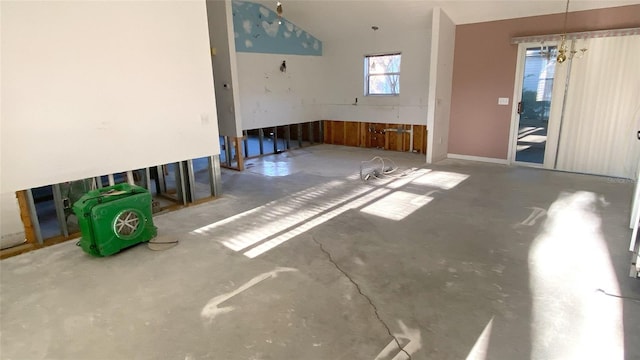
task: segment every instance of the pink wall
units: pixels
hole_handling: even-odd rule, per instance
[[[511,38],[521,36],[562,33],[564,14],[539,16],[457,26],[456,31],[453,74],[449,142],[448,153],[503,159],[507,159],[512,106],[517,56],[517,45],[511,44]],[[640,27],[640,4],[622,7],[576,12],[570,13],[568,17],[568,32],[623,28]],[[510,97],[510,106],[497,106],[498,97]]]

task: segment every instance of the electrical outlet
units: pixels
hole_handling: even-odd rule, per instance
[[[505,97],[499,97],[498,100],[498,105],[508,105],[509,103],[509,98]]]

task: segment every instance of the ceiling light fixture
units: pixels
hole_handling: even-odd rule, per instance
[[[577,52],[573,47],[574,43],[572,42],[571,48],[569,51],[566,39],[567,37],[567,21],[568,17],[569,5],[570,0],[567,0],[565,12],[564,23],[564,28],[563,33],[561,38],[561,42],[556,59],[557,63],[564,63],[567,59],[571,60]],[[584,55],[587,50],[586,48],[580,48],[581,54],[577,57],[580,58]]]
[[[282,24],[282,18],[283,10],[282,3],[278,1],[276,5],[276,11],[278,18],[278,24]]]

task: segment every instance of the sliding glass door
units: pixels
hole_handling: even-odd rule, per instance
[[[636,126],[640,118],[638,100],[640,93],[640,66],[640,35],[624,31],[617,34],[595,33],[566,41],[567,60],[560,63],[556,61],[558,50],[556,43],[546,46],[540,43],[519,42],[517,71],[514,95],[514,102],[509,159],[511,163],[566,171],[635,179],[640,155],[640,144],[636,138]]]
[[[520,164],[541,167],[545,165],[545,158],[555,158],[552,153],[556,150],[549,143],[549,134],[551,126],[551,111],[554,101],[553,92],[561,90],[556,82],[557,68],[555,58],[557,51],[557,46],[543,46],[539,44],[520,44],[518,78],[516,86],[518,95],[515,99],[517,106],[512,127],[512,150],[510,156],[512,161]]]

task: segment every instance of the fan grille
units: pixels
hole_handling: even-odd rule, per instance
[[[124,238],[129,238],[135,235],[140,229],[141,224],[141,220],[140,215],[136,212],[131,210],[127,210],[122,212],[116,217],[114,225],[114,230],[117,236]]]

